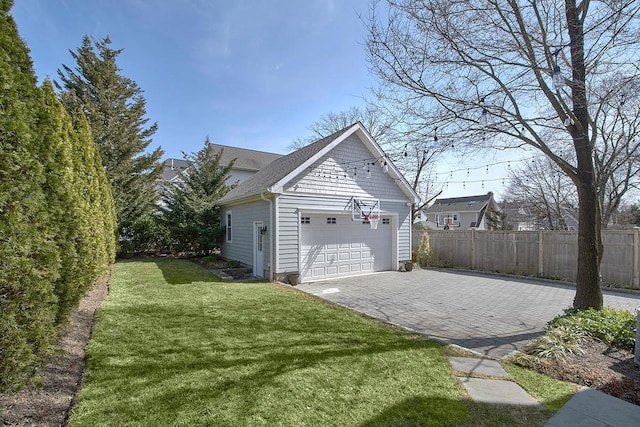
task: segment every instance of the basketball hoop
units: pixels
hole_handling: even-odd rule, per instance
[[[377,229],[380,217],[377,215],[370,215],[368,219],[369,223],[370,223],[371,229]]]

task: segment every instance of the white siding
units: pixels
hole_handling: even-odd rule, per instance
[[[322,196],[298,194],[286,194],[279,197],[279,211],[278,215],[280,231],[278,273],[299,272],[298,262],[300,253],[299,240],[300,225],[299,220],[299,212],[316,212],[325,210],[336,212],[343,212],[351,216],[351,196]],[[385,201],[381,198],[381,215],[397,215],[397,240],[398,250],[397,257],[398,261],[411,260],[411,240],[410,236],[411,230],[410,209],[405,202],[392,201]],[[354,226],[363,226],[358,221]]]
[[[271,230],[269,211],[270,204],[264,200],[260,200],[237,205],[224,207],[221,210],[222,225],[225,225],[226,217],[226,213],[232,211],[232,242],[230,243],[223,241],[221,251],[221,255],[225,258],[231,260],[236,260],[248,265],[253,265],[253,252],[254,248],[253,239],[253,223],[262,221],[269,228],[267,232],[264,236],[263,247],[264,262],[263,263],[265,270],[269,269],[271,242],[270,236],[273,230]]]
[[[382,207],[385,212],[394,212],[398,214],[398,221],[397,225],[398,235],[398,260],[399,262],[411,260],[411,235],[412,229],[411,210],[410,206],[406,206],[406,202],[383,202]]]
[[[316,162],[304,173],[292,181],[284,188],[285,192],[328,195],[345,195],[369,198],[405,200],[406,196],[388,174],[384,173],[383,168],[357,136],[353,134]],[[369,167],[371,177],[367,179],[367,170],[362,167]],[[356,171],[358,176],[353,176]]]

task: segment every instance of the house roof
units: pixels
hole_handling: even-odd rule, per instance
[[[278,193],[282,191],[284,184],[297,175],[353,133],[359,132],[360,137],[370,150],[377,151],[376,155],[384,155],[383,151],[371,137],[360,122],[354,124],[336,132],[287,155],[275,160],[250,178],[242,182],[217,202],[221,204],[257,195],[264,192]],[[390,161],[389,173],[402,181],[400,185],[404,192],[417,202],[420,198],[409,185],[401,174]]]
[[[186,160],[176,159],[171,158],[164,161],[164,165],[165,167],[161,175],[161,179],[168,181],[173,180],[178,175],[177,170],[184,171],[188,167],[188,163]]]
[[[222,151],[222,155],[220,160],[220,164],[223,168],[233,161],[234,161],[233,169],[253,172],[257,172],[278,158],[282,157],[281,154],[241,148],[218,144],[211,143],[209,146],[211,151],[218,152]],[[164,161],[165,168],[161,176],[162,179],[170,181],[177,176],[176,170],[184,171],[190,164],[185,160],[171,158]]]
[[[220,166],[226,166],[235,159],[234,165],[234,169],[246,170],[256,172],[262,169],[275,160],[283,156],[284,155],[274,153],[255,150],[235,147],[211,143],[209,146],[212,151],[218,152],[222,150],[222,154],[220,162]]]
[[[425,213],[441,213],[464,212],[478,212],[484,209],[493,197],[493,193],[491,192],[486,193],[488,194],[453,198],[448,198],[436,199],[434,203],[425,210]]]

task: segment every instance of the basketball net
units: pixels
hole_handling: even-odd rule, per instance
[[[371,229],[377,229],[379,221],[379,219],[380,219],[378,215],[370,215],[368,219],[370,224]]]

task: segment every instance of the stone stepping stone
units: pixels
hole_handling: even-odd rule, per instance
[[[449,361],[453,369],[456,371],[468,374],[479,374],[493,377],[504,378],[510,378],[509,374],[505,371],[498,361],[488,359],[484,359],[460,357],[449,357]]]
[[[617,427],[640,426],[640,407],[630,403],[613,397],[602,392],[585,387],[582,387],[545,425],[545,427],[579,427],[583,426],[604,427]]]
[[[516,383],[510,381],[489,379],[462,377],[457,378],[463,385],[473,400],[477,402],[496,404],[525,406],[538,407],[542,408],[544,406],[530,395]]]

